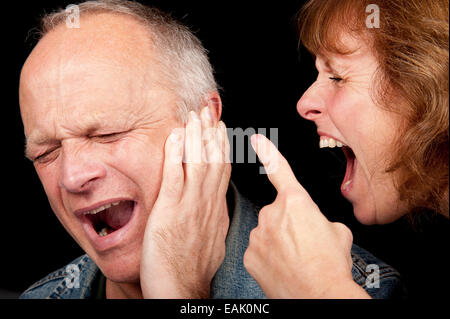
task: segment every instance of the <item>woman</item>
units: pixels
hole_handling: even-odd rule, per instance
[[[316,124],[321,147],[342,146],[347,159],[347,168],[340,192],[352,203],[356,217],[362,224],[384,224],[392,222],[405,215],[412,216],[427,209],[449,217],[448,190],[448,151],[449,141],[448,96],[449,32],[448,25],[449,3],[445,0],[392,0],[388,1],[338,0],[311,0],[304,7],[299,16],[300,37],[302,42],[316,57],[317,79],[303,95],[297,106],[300,115]],[[261,209],[258,227],[251,232],[249,247],[244,257],[244,263],[248,271],[258,282],[268,297],[282,298],[369,298],[368,294],[352,280],[350,251],[352,242],[352,232],[341,223],[329,223],[294,176],[286,160],[278,153],[270,157],[260,149],[274,148],[263,136],[255,135],[252,139],[252,144],[265,166],[279,165],[268,175],[278,192],[275,202]]]

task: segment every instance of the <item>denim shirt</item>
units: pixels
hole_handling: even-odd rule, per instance
[[[227,198],[229,204],[230,222],[229,231],[226,240],[226,255],[211,284],[211,298],[230,299],[262,299],[266,297],[256,281],[252,278],[243,265],[243,256],[248,246],[250,232],[258,223],[258,209],[248,200],[240,195],[234,184],[230,183]],[[19,298],[26,299],[42,298],[58,299],[85,299],[92,298],[97,280],[101,273],[99,269],[88,255],[83,255],[64,267],[50,274],[29,287]],[[360,247],[353,245],[351,254],[353,261],[352,274],[355,281],[366,290],[372,298],[401,298],[405,296],[404,289],[398,272]]]

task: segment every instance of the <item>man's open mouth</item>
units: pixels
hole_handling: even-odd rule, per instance
[[[118,230],[126,225],[130,220],[132,216],[134,209],[136,203],[131,200],[122,200],[107,204],[92,210],[83,213],[91,224],[93,228],[101,238],[102,237],[106,236]]]

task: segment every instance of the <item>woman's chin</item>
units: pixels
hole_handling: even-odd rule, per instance
[[[371,225],[378,224],[376,213],[375,209],[368,207],[363,207],[366,205],[357,205],[353,204],[353,206],[354,214],[357,220],[362,224],[367,225]]]
[[[372,225],[377,224],[379,225],[391,223],[397,220],[406,214],[406,210],[401,208],[397,205],[384,205],[379,205],[377,210],[375,203],[370,203],[366,201],[366,202],[360,204],[356,203],[353,203],[353,208],[355,217],[361,224],[368,225]]]

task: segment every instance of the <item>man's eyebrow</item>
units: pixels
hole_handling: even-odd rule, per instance
[[[32,159],[31,152],[31,147],[34,146],[48,145],[52,146],[60,144],[60,141],[54,138],[43,135],[42,136],[40,132],[36,132],[31,134],[25,141],[25,147],[24,151],[25,157],[31,160]],[[95,121],[94,123],[90,123],[87,127],[83,129],[83,134],[88,136],[97,132],[101,131],[101,125]]]
[[[55,139],[43,137],[44,136],[38,137],[33,137],[33,136],[25,140],[24,154],[26,158],[32,160],[31,151],[31,146],[34,145],[57,145],[59,142]]]

